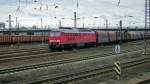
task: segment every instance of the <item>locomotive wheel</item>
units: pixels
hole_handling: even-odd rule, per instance
[[[65,48],[64,50],[64,45],[62,45],[62,50],[60,51],[64,52]]]

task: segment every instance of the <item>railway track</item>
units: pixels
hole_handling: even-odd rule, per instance
[[[41,50],[41,52],[36,50],[34,51],[30,51],[30,54],[29,52],[25,52],[13,54],[10,54],[0,55],[0,63],[12,61],[20,60],[24,60],[32,58],[48,57],[52,56],[50,57],[57,55],[61,55],[70,54],[78,52],[78,53],[81,52],[86,52],[88,50],[95,50],[99,48],[94,49],[96,48],[89,48],[87,49],[82,49],[78,51],[71,51],[57,52],[50,52],[46,50]],[[108,46],[104,48],[106,51],[108,47],[111,47],[109,46]]]
[[[58,55],[63,55],[68,54],[75,53],[77,52],[75,51],[58,52],[50,52],[47,50],[36,50],[35,48],[35,51],[31,50],[30,52],[24,52],[12,54],[0,55],[0,63],[12,61],[20,60],[24,60],[33,58],[48,57]],[[91,48],[87,49],[82,49],[78,51],[77,50],[78,54],[80,52],[86,52],[90,50],[93,51],[91,50],[95,50],[98,48]],[[137,47],[133,49],[129,49],[129,51],[136,50],[134,49],[139,49],[142,47]],[[108,46],[106,47],[105,47],[103,51],[107,51],[108,47],[110,47],[112,46]],[[111,53],[113,53],[112,51]]]
[[[47,42],[45,43],[41,44],[43,43],[20,43],[12,44],[0,45],[0,49],[3,48],[1,49],[9,48],[13,48],[11,49],[15,48],[22,47],[34,46],[38,45],[42,45],[49,44]]]
[[[19,72],[23,71],[28,70],[36,69],[46,67],[57,65],[70,63],[80,61],[93,59],[105,57],[115,55],[115,53],[113,52],[109,52],[111,53],[107,53],[99,55],[100,54],[96,55],[83,57],[74,58],[61,60],[49,62],[42,63],[30,65],[27,66],[17,67],[6,69],[1,69],[0,72],[1,75],[4,74],[12,73]],[[123,51],[123,53],[130,53],[134,51],[125,50],[127,51]],[[137,48],[134,52],[144,51],[143,50],[139,50],[138,48],[138,51],[137,50]]]
[[[13,56],[14,54],[17,58],[17,56],[22,56],[36,54],[38,54],[47,52],[47,53],[51,51],[48,51],[48,47],[46,46],[47,47],[43,46],[40,46],[38,47],[27,48],[17,49],[4,50],[0,50],[0,58],[15,57]],[[93,48],[88,48],[86,49],[80,49],[81,51],[91,49]],[[30,54],[26,54],[26,53],[30,53]],[[110,46],[105,47],[107,48]],[[39,52],[42,51],[44,52]],[[32,53],[33,54],[31,54],[31,53]]]
[[[36,80],[28,82],[24,82],[27,84],[41,84],[45,83],[50,84],[48,83],[53,84],[60,84],[64,83],[64,84],[69,82],[76,81],[84,79],[93,77],[101,75],[104,75],[102,76],[109,74],[109,73],[113,73],[113,71],[114,65],[105,65],[105,66],[94,68],[90,70],[81,71],[79,72],[71,73],[63,75],[55,76],[56,77],[49,76],[51,77],[47,76],[44,78],[43,78]],[[127,68],[131,68],[142,64],[150,62],[150,57],[137,57],[139,58],[135,58],[131,60],[121,62],[122,68],[123,69]],[[148,84],[149,80],[147,81],[145,81],[141,83],[137,83],[140,84],[146,84],[146,83]]]
[[[74,62],[80,61],[93,59],[103,57],[115,55],[111,53],[113,52],[109,53],[105,54],[107,53],[105,53],[100,56],[101,55],[95,55],[86,57],[82,57],[81,59],[81,57],[72,59],[68,59],[64,60],[56,61],[51,62],[43,63],[36,64],[27,66],[17,67],[6,69],[1,69],[0,71],[0,75],[11,74],[19,72],[22,72],[26,70],[30,70],[35,69],[47,67],[56,65],[69,63]],[[125,52],[123,53],[128,52],[133,52],[131,51],[127,50],[122,52]],[[134,51],[133,48],[132,50]]]
[[[1,59],[0,60],[1,62],[14,60],[18,60],[21,59],[19,60],[23,59],[21,60],[34,57],[43,57],[41,56],[45,57],[50,55],[54,56],[54,55],[66,54],[66,51],[64,54],[63,52],[61,53],[59,52],[58,54],[54,53],[56,54],[50,54],[47,48],[48,47],[43,46],[41,47],[37,48],[39,47],[27,49],[17,50],[13,51],[15,50],[8,52],[9,51],[0,52],[0,57]],[[79,51],[79,52],[89,50],[89,49],[82,49],[80,50]],[[68,54],[70,54],[69,51]],[[108,48],[107,46],[106,48]],[[91,49],[93,48],[89,48]]]
[[[12,48],[4,49],[0,49],[0,54],[4,54],[3,53],[7,54],[8,52],[8,54],[12,52],[13,54],[13,52],[16,53],[18,52],[27,50],[30,51],[33,49],[42,48],[47,48],[48,45],[46,44],[42,45],[33,45],[29,46],[28,44],[28,47],[24,46],[26,47],[22,47],[15,49],[17,48],[13,49]],[[143,43],[140,41],[138,42],[134,42],[136,43],[129,42],[129,44],[135,45]]]
[[[150,79],[146,79],[146,80],[141,81],[135,84],[150,84]]]
[[[13,53],[24,51],[29,51],[33,49],[43,48],[47,48],[48,45],[46,44],[41,45],[40,43],[40,45],[36,44],[38,45],[33,44],[35,45],[28,44],[30,45],[23,46],[16,48],[11,48],[1,49],[0,47],[0,54],[4,54],[2,53],[6,54],[9,53],[7,54],[11,53],[15,52]]]
[[[35,48],[23,49],[10,51],[4,51],[0,52],[0,57],[3,57],[3,55],[7,55],[11,54],[11,55],[15,54],[19,53],[17,54],[21,53],[19,54],[23,53],[22,54],[26,52],[27,53],[28,51],[28,53],[36,51],[45,50],[47,50],[47,47],[42,46],[44,47],[41,47],[37,48],[39,47]]]
[[[43,45],[30,45],[22,46],[14,48],[8,48],[10,47],[6,48],[0,48],[0,53],[3,52],[7,52],[10,51],[8,52],[12,51],[25,50],[36,48],[45,47],[46,46],[47,47],[49,45],[45,44]]]

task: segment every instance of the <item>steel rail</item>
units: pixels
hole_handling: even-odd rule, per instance
[[[20,60],[24,60],[34,58],[43,57],[47,57],[56,55],[67,54],[76,53],[73,51],[72,53],[71,51],[59,52],[52,53],[51,51],[51,53],[47,51],[44,51],[40,50],[43,52],[39,52],[35,50],[36,51],[30,51],[30,53],[26,52],[21,52],[20,54],[18,53],[14,54],[2,55],[0,55],[1,60],[0,58],[0,63],[4,62],[13,61]],[[94,48],[89,48],[85,49],[82,49],[76,52],[81,52],[85,51],[89,50],[88,51],[92,49],[96,49]],[[134,46],[135,49],[131,49],[128,51],[132,50],[130,51],[135,50],[142,48],[141,49],[143,48],[140,47],[136,47]],[[106,49],[113,46],[108,46],[104,48],[104,50],[108,50]]]
[[[94,59],[98,58],[111,56],[115,56],[115,55],[114,51],[113,54],[111,51],[110,53],[106,53],[101,55],[96,55],[83,57],[73,58],[69,59],[61,60],[50,62],[35,64],[26,66],[18,67],[11,68],[7,69],[2,69],[0,70],[0,74],[4,74],[13,73],[19,72],[27,70],[36,69],[46,67],[57,65],[70,63],[80,61]],[[122,55],[135,52],[137,53],[138,52],[143,51],[143,48],[142,50],[134,51],[127,51],[129,50],[125,51],[124,52]]]
[[[105,65],[105,66],[98,68],[93,69],[79,72],[75,73],[71,73],[71,74],[64,75],[53,77],[49,78],[51,77],[48,77],[41,79],[33,81],[27,82],[25,83],[30,84],[38,84],[36,83],[40,84],[44,82],[52,84],[60,84],[69,82],[74,81],[81,80],[87,78],[93,77],[94,75],[94,77],[100,75],[105,75],[109,73],[112,73],[113,71],[114,65]],[[130,60],[126,62],[122,62],[121,65],[122,63],[122,69],[130,68],[146,63],[150,62],[150,57],[146,57],[144,58],[140,57],[132,60]],[[144,84],[143,82],[142,84]]]

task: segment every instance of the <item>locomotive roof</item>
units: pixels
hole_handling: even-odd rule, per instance
[[[62,29],[61,27],[61,29],[53,30],[51,31],[58,32],[71,33],[95,33],[95,32],[89,29],[85,29],[75,28],[66,28],[68,29],[64,28]]]

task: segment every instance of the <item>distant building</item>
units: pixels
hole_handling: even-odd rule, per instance
[[[0,23],[0,30],[6,29],[5,28],[5,23],[1,22]]]
[[[34,25],[33,24],[32,29],[38,29],[36,25]]]

